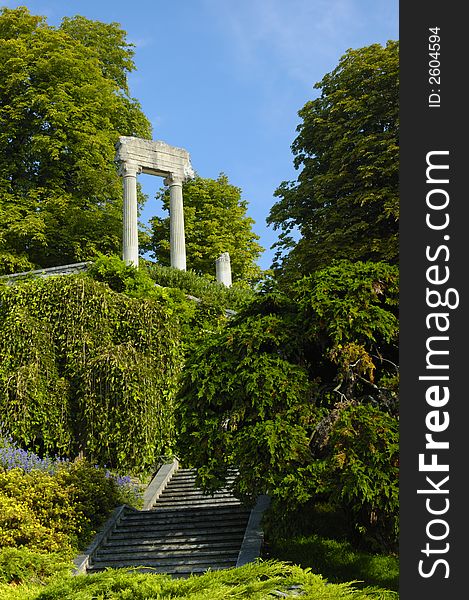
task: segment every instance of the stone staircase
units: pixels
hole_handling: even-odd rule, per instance
[[[217,570],[236,566],[251,511],[242,505],[228,490],[234,476],[228,479],[226,488],[208,496],[195,486],[195,471],[188,469],[178,469],[150,509],[138,511],[129,507],[122,508],[120,517],[112,530],[93,553],[87,565],[87,573],[94,573],[109,567],[117,568],[128,567],[155,573],[167,573],[180,578],[195,573],[203,573],[208,569]]]

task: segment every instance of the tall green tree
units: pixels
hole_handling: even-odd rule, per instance
[[[295,168],[301,170],[296,181],[282,183],[275,193],[279,199],[271,210],[267,222],[280,231],[275,265],[279,274],[282,267],[291,278],[301,277],[329,264],[334,259],[366,260],[396,263],[398,256],[398,214],[399,210],[398,173],[398,43],[390,40],[385,47],[378,44],[355,50],[349,50],[341,59],[338,66],[314,86],[322,92],[317,99],[307,102],[299,112],[302,121],[297,128],[298,134],[292,146]],[[299,241],[291,233],[297,230]]]
[[[187,182],[183,186],[185,231],[188,268],[200,274],[215,277],[215,260],[224,252],[229,252],[231,262],[233,281],[255,282],[261,277],[261,270],[255,262],[264,249],[258,244],[259,236],[252,231],[254,220],[247,216],[247,201],[242,199],[240,188],[230,184],[226,175],[220,174],[217,179],[197,177]],[[170,265],[169,244],[169,218],[154,217],[151,221],[151,239],[146,247],[162,265]],[[160,192],[159,197],[163,202],[164,209],[169,211],[169,191]]]
[[[397,297],[398,268],[384,263],[338,261],[291,286],[289,293],[259,293],[253,302],[239,312],[224,328],[201,341],[186,360],[177,409],[179,428],[178,452],[197,469],[201,483],[208,488],[219,488],[232,467],[240,469],[234,483],[237,494],[253,498],[262,493],[270,494],[281,513],[298,508],[308,502],[327,501],[344,510],[352,524],[384,545],[394,547],[397,533],[398,484],[397,473],[397,340],[398,336]]]
[[[118,252],[121,243],[122,199],[121,183],[114,160],[116,143],[120,135],[134,135],[151,138],[151,127],[138,102],[128,94],[127,73],[134,69],[132,46],[126,42],[125,32],[115,23],[107,24],[88,20],[82,17],[66,18],[58,28],[48,25],[44,17],[31,15],[25,7],[13,9],[3,8],[0,13],[0,272],[7,273],[39,266],[45,267],[88,259],[100,252]]]

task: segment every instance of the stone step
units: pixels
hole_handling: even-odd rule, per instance
[[[218,558],[215,560],[210,559],[210,557],[201,557],[198,559],[193,556],[180,557],[176,558],[171,557],[151,559],[152,558],[141,558],[138,556],[121,559],[112,560],[110,556],[102,560],[98,558],[93,558],[92,567],[104,567],[109,566],[115,568],[116,564],[127,566],[171,567],[175,567],[202,566],[210,567],[212,564],[219,566],[236,564],[237,556],[226,558]]]
[[[180,501],[185,499],[198,500],[205,500],[207,501],[226,498],[227,499],[233,499],[238,500],[229,492],[222,492],[210,495],[204,494],[200,492],[194,490],[190,491],[182,491],[184,492],[170,490],[167,494],[161,495],[155,502],[162,501],[162,500],[167,501],[173,499],[176,501]]]
[[[118,561],[125,560],[140,561],[149,559],[154,560],[169,560],[178,559],[183,560],[187,559],[199,561],[199,559],[209,557],[216,557],[216,560],[223,559],[227,559],[236,560],[239,553],[239,549],[228,548],[222,549],[201,549],[193,551],[186,548],[171,551],[170,556],[167,552],[159,550],[145,550],[137,552],[127,551],[99,551],[93,558],[93,563],[97,564],[101,561]]]
[[[158,498],[155,502],[168,502],[172,500],[179,502],[184,500],[205,501],[209,502],[214,500],[227,499],[229,502],[232,499],[237,500],[231,493],[227,492],[223,493],[219,493],[212,495],[205,495],[199,492],[194,491],[182,492],[174,492],[172,491],[167,494],[164,494]]]
[[[151,520],[147,519],[140,519],[136,518],[131,520],[126,519],[121,521],[114,531],[116,531],[122,528],[127,529],[135,527],[140,530],[145,530],[145,528],[157,529],[162,526],[167,530],[169,525],[173,528],[182,528],[186,526],[194,527],[196,526],[204,528],[206,527],[229,526],[237,526],[246,525],[248,519],[248,515],[230,515],[226,515],[202,516],[190,518],[185,516],[180,518],[176,516],[172,518]]]
[[[205,496],[212,496],[215,494],[219,494],[234,493],[231,489],[227,487],[220,488],[214,492],[205,492],[200,488],[194,486],[193,484],[189,483],[182,484],[181,482],[173,485],[169,485],[163,490],[162,494],[164,495],[176,492],[180,494],[187,494],[191,492],[199,494],[203,494]]]
[[[174,474],[174,476],[178,476],[184,474],[197,474],[197,469],[195,468],[184,468],[180,467]],[[235,475],[239,473],[239,470],[235,468],[231,467],[230,466],[227,470],[227,474]]]
[[[167,535],[156,535],[144,536],[135,533],[123,535],[117,535],[112,538],[106,543],[106,547],[118,546],[124,542],[130,545],[134,544],[139,545],[157,544],[168,545],[187,545],[205,543],[216,544],[221,541],[228,544],[241,544],[244,537],[244,531],[240,529],[236,532],[225,532],[218,534],[203,532],[171,532]]]
[[[179,488],[167,488],[161,495],[160,493],[159,499],[164,498],[171,496],[181,497],[188,496],[198,496],[202,498],[225,497],[236,497],[232,490],[224,488],[215,492],[206,493],[201,490],[197,488],[192,487],[188,487],[185,489],[177,487]]]
[[[158,507],[158,509],[152,509],[144,511],[129,511],[124,513],[123,519],[131,521],[135,519],[151,521],[156,520],[166,520],[174,518],[187,518],[191,519],[203,516],[207,518],[215,518],[219,516],[228,515],[249,516],[251,510],[241,505],[227,505],[214,508],[212,507],[202,507],[195,509],[191,509],[164,507]]]
[[[240,527],[236,529],[232,528],[215,528],[204,530],[198,529],[179,531],[172,529],[165,531],[157,530],[146,532],[137,532],[133,531],[121,532],[117,531],[109,538],[106,544],[114,543],[121,543],[122,540],[126,540],[130,543],[145,543],[149,542],[158,543],[187,543],[211,541],[216,542],[223,540],[227,541],[242,540],[244,536],[244,528]]]
[[[164,495],[174,492],[182,493],[193,492],[201,494],[208,496],[220,493],[233,493],[232,486],[228,485],[223,487],[216,490],[204,490],[201,488],[196,486],[192,483],[176,483],[173,485],[167,485],[161,494]]]
[[[164,505],[170,505],[177,507],[186,505],[189,506],[198,506],[198,507],[218,505],[242,505],[241,501],[234,497],[218,498],[197,498],[193,500],[184,498],[178,499],[162,496],[156,500],[153,506],[155,508]]]
[[[177,472],[173,474],[169,483],[171,483],[178,480],[183,480],[185,479],[194,481],[196,479],[197,475],[195,472],[191,472],[183,473],[181,471],[177,471]],[[238,475],[238,473],[232,472],[233,473],[228,473],[226,477],[227,480],[234,480]]]
[[[200,535],[221,534],[226,535],[237,534],[240,530],[245,529],[246,523],[233,523],[221,522],[216,524],[206,523],[201,523],[176,525],[170,524],[156,527],[150,526],[145,527],[141,526],[125,527],[119,527],[111,536],[116,539],[121,539],[126,536],[132,537],[133,539],[137,537],[145,539],[156,537],[161,537],[170,533],[177,535],[196,536]]]
[[[231,567],[235,565],[228,565],[216,566],[212,564],[201,565],[162,567],[136,567],[130,570],[137,572],[159,574],[169,574],[175,577],[188,577],[193,574],[204,574],[209,568],[211,571],[222,570]],[[88,573],[98,573],[109,567],[102,565],[100,566],[90,566],[87,570]],[[110,567],[116,569],[121,568],[129,568],[129,565],[122,563],[117,563]]]
[[[195,519],[218,519],[226,517],[231,518],[243,518],[248,517],[249,513],[242,505],[231,503],[225,503],[217,505],[203,505],[196,507],[173,506],[166,503],[166,505],[162,505],[155,509],[139,513],[123,515],[121,522],[127,522],[131,523],[137,520],[149,523],[166,522],[170,522],[174,520],[185,520],[192,521]]]
[[[144,532],[147,531],[163,531],[185,529],[207,529],[212,530],[220,528],[224,529],[229,528],[245,526],[247,522],[247,517],[225,515],[219,518],[211,517],[200,517],[192,519],[188,518],[162,520],[160,519],[152,521],[151,520],[133,521],[122,520],[114,531],[127,531],[132,530]]]
[[[183,486],[178,484],[173,486],[167,486],[162,493],[162,495],[175,492],[180,493],[187,493],[192,492],[200,494],[206,496],[208,496],[220,493],[232,493],[232,490],[225,488],[213,491],[206,491],[193,485],[188,484]]]
[[[189,516],[185,515],[181,516],[176,515],[164,518],[160,517],[151,519],[143,517],[143,518],[134,517],[131,519],[126,518],[121,520],[116,529],[134,527],[147,527],[156,528],[169,525],[177,527],[187,524],[192,526],[196,525],[203,526],[209,524],[213,526],[219,523],[225,525],[247,524],[248,515],[242,514],[231,514],[227,513],[220,515],[199,515]]]
[[[160,503],[154,505],[155,512],[157,511],[166,512],[166,509],[173,509],[174,511],[191,509],[198,510],[206,508],[215,510],[220,507],[227,508],[242,508],[242,504],[236,501],[226,501],[225,499],[221,500],[214,499],[214,500],[205,501],[203,502],[199,500],[184,500],[163,501]]]
[[[176,509],[186,510],[192,508],[196,510],[206,508],[216,509],[221,506],[224,508],[229,507],[242,507],[242,505],[236,501],[228,502],[226,500],[218,501],[215,499],[207,502],[202,502],[198,500],[190,500],[182,501],[176,500],[169,502],[164,501],[154,506],[155,510]]]
[[[159,525],[136,523],[132,525],[125,525],[119,526],[111,535],[117,539],[123,535],[134,534],[146,539],[157,536],[162,537],[173,531],[192,535],[216,533],[222,533],[226,536],[246,528],[247,520],[242,521],[225,521],[211,522],[209,521],[189,523],[171,523]]]
[[[172,543],[168,543],[168,540],[115,540],[110,543],[104,544],[99,550],[99,554],[108,554],[114,552],[119,552],[162,551],[169,552],[175,550],[182,550],[193,551],[207,549],[239,549],[239,542],[243,539],[239,537],[230,541],[223,538],[220,540],[191,540],[187,541],[186,539],[176,540]]]
[[[180,485],[195,485],[196,480],[196,476],[186,475],[180,476],[174,475],[168,483],[167,486]],[[230,485],[236,480],[236,476],[228,476],[224,482],[224,485]]]

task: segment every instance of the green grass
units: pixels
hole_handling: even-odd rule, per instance
[[[397,591],[399,580],[399,560],[397,555],[389,553],[379,553],[373,546],[365,545],[367,540],[360,540],[360,546],[351,542],[353,531],[350,520],[345,512],[339,508],[326,503],[317,502],[304,505],[299,509],[287,513],[281,505],[271,508],[264,520],[266,539],[263,554],[264,558],[286,561],[304,568],[309,568],[315,573],[319,573],[331,582],[336,583],[354,580],[357,586],[378,586],[385,589]]]
[[[240,568],[213,572],[184,579],[173,579],[169,576],[130,572],[126,570],[108,570],[100,574],[85,576],[60,576],[45,585],[36,584],[15,587],[0,585],[0,597],[5,600],[168,600],[177,598],[183,600],[227,600],[234,599],[263,600],[279,598],[278,591],[286,593],[287,597],[305,600],[396,600],[397,594],[393,592],[370,588],[358,589],[351,583],[333,584],[307,570],[274,561],[269,561],[246,565]],[[296,595],[301,591],[301,596]]]
[[[341,582],[353,580],[363,581],[365,585],[378,586],[392,590],[398,590],[399,568],[398,557],[391,555],[379,555],[355,550],[349,542],[342,540],[327,539],[318,535],[300,536],[289,539],[281,539],[272,543],[269,552],[271,558],[287,561],[305,568],[311,568],[313,572],[320,573],[331,582]]]

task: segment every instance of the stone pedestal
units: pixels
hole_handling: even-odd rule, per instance
[[[230,260],[230,256],[228,252],[224,252],[216,261],[216,280],[227,287],[231,287],[232,283],[231,267]]]
[[[123,178],[124,199],[123,200],[123,259],[125,263],[133,266],[138,267],[138,233],[137,210],[137,174],[142,171],[137,164],[129,162],[123,162],[121,165],[121,174]]]

